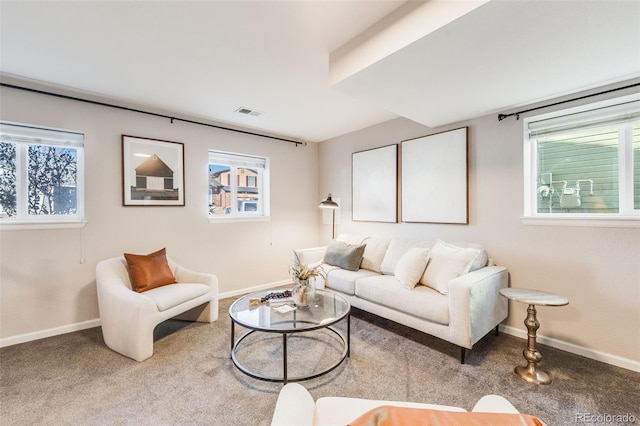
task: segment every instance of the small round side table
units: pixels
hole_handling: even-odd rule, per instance
[[[500,290],[500,294],[509,299],[519,302],[528,304],[527,314],[524,323],[528,331],[528,344],[527,349],[523,351],[523,355],[527,362],[527,366],[519,366],[515,367],[514,372],[528,382],[536,384],[550,384],[552,380],[549,374],[537,369],[537,364],[542,360],[542,356],[536,347],[536,332],[540,325],[536,317],[536,312],[535,305],[550,306],[564,306],[569,303],[568,299],[554,294],[530,289],[506,288]]]

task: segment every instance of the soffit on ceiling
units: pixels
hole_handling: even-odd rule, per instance
[[[96,1],[0,2],[0,69],[2,73],[142,106],[307,141],[321,141],[402,116],[431,127],[438,126],[640,76],[640,1],[506,1],[434,2],[447,7],[468,3],[464,12],[450,14],[438,23],[422,21],[436,16],[409,16],[423,2],[385,1],[272,1],[134,2]],[[330,82],[330,53],[338,51],[347,56],[351,40],[384,37],[385,20],[395,14],[413,17],[413,25],[433,26],[430,31],[381,55],[373,62]],[[252,108],[264,113],[258,117],[236,114],[237,107]]]
[[[431,127],[436,127],[587,89],[640,76],[640,2],[608,1],[490,1],[437,30],[336,82],[333,87],[366,102]]]

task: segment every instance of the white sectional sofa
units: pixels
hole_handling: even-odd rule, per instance
[[[390,239],[343,234],[328,246],[294,250],[296,261],[312,266],[321,265],[326,277],[316,279],[315,287],[328,289],[340,293],[355,307],[453,343],[461,348],[460,361],[464,363],[466,349],[472,349],[473,345],[502,322],[508,316],[508,304],[506,299],[499,294],[499,289],[508,287],[508,272],[506,267],[494,265],[483,248],[473,244],[449,244],[439,240],[432,242],[392,238]],[[362,253],[358,262],[358,251]]]
[[[390,401],[343,397],[323,397],[315,401],[311,395],[302,385],[295,383],[289,383],[282,388],[279,394],[271,424],[273,426],[344,426],[364,415],[371,410],[385,406],[444,411],[454,413],[467,413],[459,415],[456,420],[460,424],[506,424],[529,425],[545,425],[540,419],[524,415],[519,415],[519,411],[504,397],[497,395],[485,395],[475,405],[470,413],[459,407],[399,401]],[[504,414],[507,416],[497,417],[476,416],[480,413],[489,413]],[[425,418],[424,424],[428,423]]]

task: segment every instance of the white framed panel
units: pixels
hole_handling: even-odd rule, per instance
[[[397,222],[398,176],[397,158],[398,145],[394,145],[358,152],[352,154],[352,221]]]
[[[401,142],[401,221],[406,222],[419,222],[468,224],[468,127],[457,129]]]

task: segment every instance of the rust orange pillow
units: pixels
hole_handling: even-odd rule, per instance
[[[133,290],[140,293],[155,288],[170,284],[176,283],[175,277],[173,276],[166,257],[166,249],[164,248],[153,253],[146,255],[140,255],[124,253],[124,256],[127,262]]]
[[[429,409],[388,406],[382,406],[371,410],[352,422],[347,426],[405,426],[409,425],[416,426],[457,426],[461,425],[470,426],[511,426],[515,425],[528,426],[543,426],[542,422],[535,417],[529,415],[512,413],[459,412],[443,411]]]

